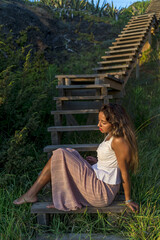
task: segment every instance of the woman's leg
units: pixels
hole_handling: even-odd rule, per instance
[[[45,166],[37,179],[30,189],[23,195],[19,198],[15,200],[14,201],[13,203],[17,205],[20,205],[27,202],[30,203],[36,202],[37,200],[37,195],[40,190],[51,180],[51,157]]]

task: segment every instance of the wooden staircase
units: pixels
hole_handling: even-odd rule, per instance
[[[146,13],[155,13],[157,20],[160,21],[160,1],[158,0],[152,0],[150,4],[147,9]]]
[[[97,131],[98,129],[97,125],[95,125],[95,121],[97,118],[98,110],[102,104],[108,103],[111,101],[118,101],[123,97],[124,87],[127,82],[130,75],[136,64],[145,42],[149,40],[151,36],[151,32],[158,27],[158,21],[154,13],[150,12],[148,7],[148,13],[143,15],[132,17],[128,23],[112,44],[105,56],[102,56],[102,61],[98,62],[98,67],[94,69],[95,74],[81,75],[59,75],[55,77],[58,78],[58,84],[57,88],[58,92],[58,96],[53,98],[56,102],[56,110],[51,112],[54,117],[54,126],[49,127],[48,130],[51,134],[52,145],[47,146],[44,148],[44,152],[50,153],[54,150],[61,147],[65,148],[69,147],[77,149],[79,151],[95,151],[98,145],[99,144],[69,144],[61,145],[62,133],[67,132],[73,133],[74,131],[81,132]],[[82,114],[87,116],[85,126],[78,123],[75,116],[80,115]],[[157,0],[152,2],[158,2]],[[63,124],[65,120],[65,125]]]

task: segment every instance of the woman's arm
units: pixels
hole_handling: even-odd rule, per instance
[[[134,212],[136,211],[134,210],[138,210],[138,204],[132,201],[130,201],[131,199],[131,186],[129,173],[129,169],[128,167],[131,156],[129,147],[126,141],[122,138],[114,138],[111,145],[116,155],[119,167],[121,172],[123,189],[124,189],[125,198],[127,206]],[[127,202],[128,201],[130,202]]]
[[[93,165],[97,163],[97,159],[95,157],[91,156],[87,156],[86,159],[89,163],[91,165]]]

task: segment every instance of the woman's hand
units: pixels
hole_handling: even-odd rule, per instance
[[[96,158],[91,156],[87,156],[86,159],[89,164],[92,165],[97,163],[97,159]]]
[[[139,211],[139,205],[136,203],[132,201],[133,202],[126,203],[127,207],[128,207],[134,212]]]

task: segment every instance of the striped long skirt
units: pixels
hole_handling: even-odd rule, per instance
[[[71,210],[75,210],[84,206],[90,206],[101,207],[106,206],[111,204],[119,190],[120,184],[114,185],[107,184],[98,179],[94,171],[89,163],[84,159],[82,157],[76,150],[68,148],[64,149],[60,148],[52,152],[53,154],[51,160],[51,175],[52,195],[53,203],[56,209],[67,211]]]

